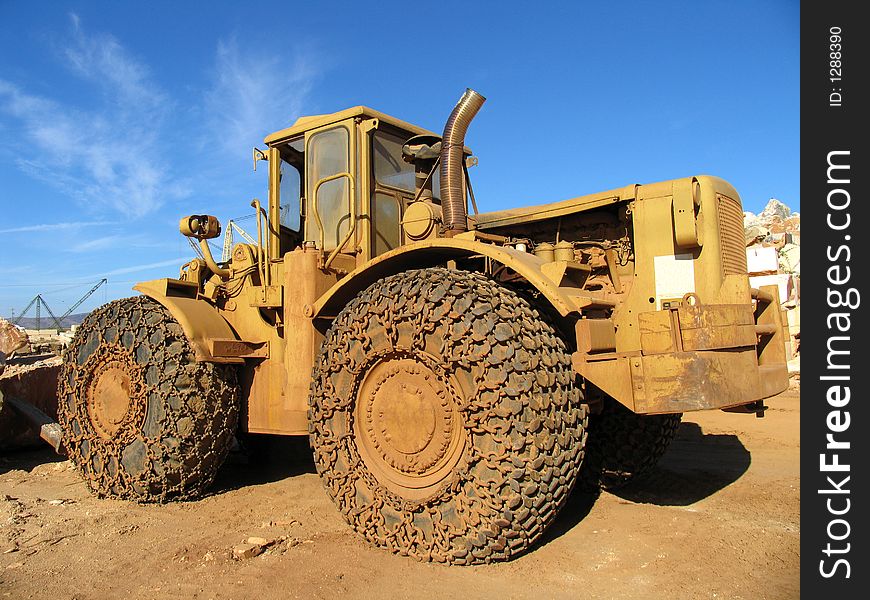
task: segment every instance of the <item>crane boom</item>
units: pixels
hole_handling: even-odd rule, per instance
[[[80,299],[60,317],[60,321],[63,321],[67,317],[98,289],[103,285],[107,283],[107,279],[103,278],[95,285]]]
[[[57,329],[62,331],[63,327],[60,320],[54,314],[46,302],[41,295],[38,295],[39,300],[53,320]]]
[[[20,312],[17,318],[12,321],[14,325],[18,326],[23,318],[34,304],[41,298],[38,294],[37,296],[33,298],[29,304]]]

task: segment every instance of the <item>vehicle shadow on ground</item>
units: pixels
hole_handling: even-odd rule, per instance
[[[217,494],[249,486],[275,482],[298,475],[309,473],[316,473],[312,452],[309,446],[307,437],[258,435],[241,440],[239,447],[233,450],[217,474],[215,481],[209,490],[209,494]]]
[[[47,446],[40,447],[10,450],[0,450],[0,476],[10,471],[19,470],[30,472],[36,467],[40,465],[61,462],[66,460],[66,456],[60,456]]]
[[[695,423],[683,422],[668,450],[653,470],[612,493],[620,498],[634,502],[668,506],[687,506],[711,496],[739,479],[748,469],[751,463],[751,454],[735,434],[707,434]]]
[[[540,547],[544,546],[565,534],[582,521],[590,513],[600,494],[574,490],[568,499],[553,523],[547,528],[539,540],[533,546]]]
[[[690,505],[714,494],[739,479],[748,469],[751,463],[751,455],[735,434],[705,434],[696,423],[683,422],[668,450],[655,468],[620,489],[608,493],[629,502],[652,504],[663,506],[683,506]],[[574,490],[557,518],[536,545],[543,546],[566,533],[582,521],[590,512],[601,494]]]

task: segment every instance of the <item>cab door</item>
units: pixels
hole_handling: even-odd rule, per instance
[[[356,222],[358,214],[358,195],[356,181],[356,137],[353,120],[343,122],[316,129],[306,133],[305,140],[306,171],[305,176],[308,214],[304,226],[304,237],[306,241],[313,241],[317,249],[323,253],[322,267],[327,268],[338,253],[356,254]]]

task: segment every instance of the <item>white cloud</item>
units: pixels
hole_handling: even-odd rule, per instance
[[[82,30],[78,17],[72,14],[73,37],[62,53],[71,71],[101,91],[85,110],[54,99],[30,93],[11,82],[0,79],[0,115],[7,113],[20,124],[19,138],[8,134],[3,144],[12,145],[16,155],[28,157],[16,159],[16,165],[30,176],[43,180],[90,209],[97,211],[110,209],[134,218],[154,212],[167,198],[180,196],[180,191],[169,175],[163,156],[160,137],[170,102],[153,80],[146,66],[132,57],[114,37],[106,35],[89,36]]]
[[[0,234],[15,233],[50,232],[83,228],[86,227],[112,225],[117,223],[109,221],[91,221],[89,222],[70,222],[46,223],[22,226],[0,230]]]
[[[250,150],[255,145],[260,145],[266,134],[290,126],[302,113],[302,109],[311,91],[317,71],[307,56],[286,51],[270,53],[255,45],[240,49],[235,39],[219,42],[216,54],[216,77],[213,88],[205,97],[212,131],[220,132],[220,138],[226,151],[239,159],[250,160]]]
[[[164,249],[167,241],[158,239],[142,234],[131,234],[128,232],[121,232],[86,240],[73,244],[68,247],[68,251],[75,253],[82,253],[102,251],[108,250],[114,248],[124,249],[128,251],[135,249]]]
[[[244,46],[231,39],[217,43],[212,83],[202,93],[202,109],[182,104],[159,85],[150,67],[128,50],[118,39],[106,33],[90,33],[77,15],[71,13],[69,34],[59,37],[57,56],[82,86],[71,96],[35,91],[0,76],[0,148],[20,171],[61,191],[95,221],[116,221],[119,214],[130,220],[153,214],[171,201],[187,199],[192,190],[211,191],[219,177],[225,189],[235,175],[243,173],[249,177],[239,187],[249,186],[250,147],[261,144],[264,135],[292,124],[308,101],[317,75],[315,62],[306,55],[289,50],[268,53],[260,46]],[[201,161],[187,160],[184,173],[168,157],[179,156],[179,124],[174,112],[196,117],[187,130],[206,131]]]
[[[149,68],[131,56],[121,44],[113,36],[105,34],[86,35],[81,26],[79,17],[74,14],[70,15],[73,26],[73,42],[62,50],[71,69],[79,75],[96,83],[123,109],[128,107],[137,111],[150,108],[159,112],[158,108],[168,102],[168,97],[152,82]]]
[[[124,240],[124,236],[120,235],[110,235],[89,240],[75,244],[68,250],[75,253],[80,253],[104,250],[118,246]]]
[[[191,260],[190,256],[150,263],[115,269],[92,277],[106,277],[142,271],[175,265],[179,266]]]

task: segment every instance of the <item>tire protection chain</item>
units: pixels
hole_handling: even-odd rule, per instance
[[[334,321],[326,335],[312,381],[309,425],[316,466],[327,490],[350,524],[374,545],[423,560],[467,564],[506,560],[529,547],[554,519],[574,485],[583,454],[587,414],[565,345],[553,328],[525,298],[478,274],[434,268],[400,273],[376,283],[354,299]],[[435,494],[417,502],[402,498],[381,485],[362,460],[353,439],[353,404],[367,368],[390,355],[413,356],[432,367],[432,354],[440,358],[433,370],[444,385],[455,389],[454,377],[462,377],[473,388],[458,410],[466,433],[465,454]],[[387,341],[373,340],[370,333],[382,332]]]
[[[69,456],[95,494],[145,502],[159,502],[194,498],[210,485],[229,450],[239,417],[238,385],[235,370],[231,367],[195,361],[192,349],[180,326],[166,309],[149,298],[140,296],[110,302],[91,313],[82,324],[64,354],[64,362],[58,381],[58,416]],[[131,378],[131,418],[125,418],[117,432],[109,439],[99,435],[90,421],[86,398],[88,383],[98,374],[93,370],[109,361],[126,365]]]
[[[606,398],[602,412],[590,417],[589,430],[585,460],[580,472],[578,486],[585,491],[594,493],[600,489],[615,490],[652,470],[669,446],[680,425],[682,414],[645,415],[633,413],[613,399]]]

